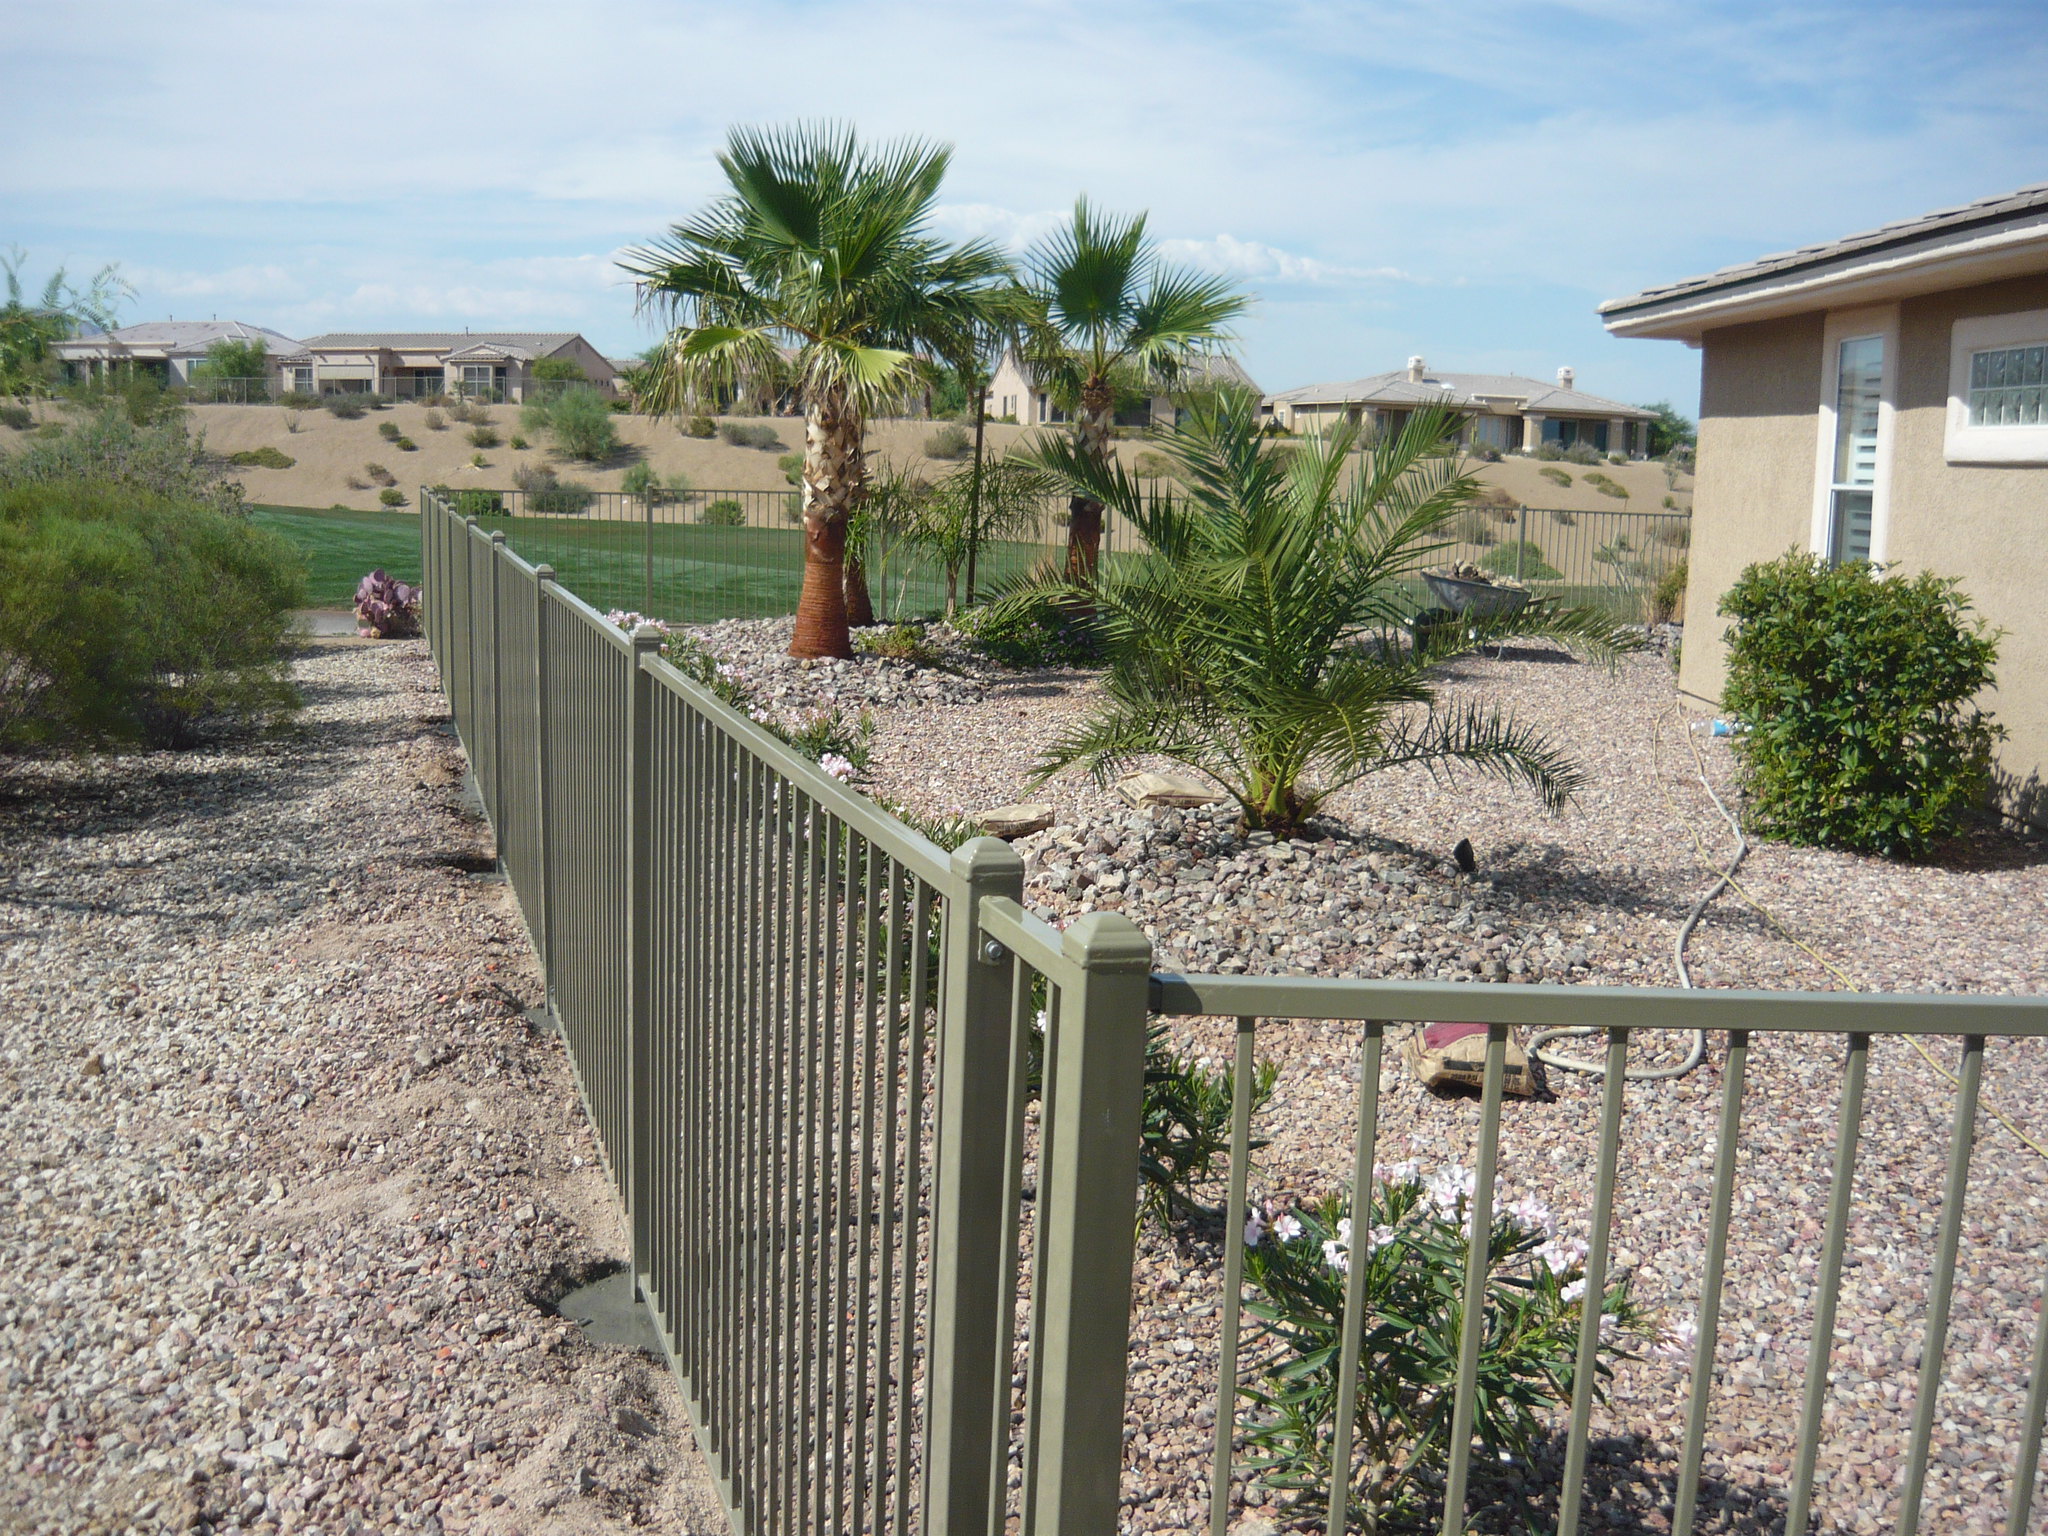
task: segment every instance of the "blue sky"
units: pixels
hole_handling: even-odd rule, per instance
[[[139,294],[125,318],[233,316],[302,336],[339,328],[578,328],[610,352],[636,351],[652,340],[612,259],[717,193],[716,147],[729,123],[837,116],[876,136],[919,133],[957,146],[940,220],[947,230],[1027,243],[1085,191],[1105,207],[1151,209],[1154,230],[1179,259],[1236,275],[1257,297],[1240,350],[1266,389],[1387,370],[1419,351],[1437,368],[1549,374],[1572,363],[1584,388],[1627,399],[1697,402],[1697,356],[1676,344],[1607,339],[1593,305],[1645,286],[2048,178],[2048,8],[2041,4],[1617,3],[1114,4],[668,3],[219,0],[14,0],[0,72],[0,242],[28,250],[28,276],[118,260]]]

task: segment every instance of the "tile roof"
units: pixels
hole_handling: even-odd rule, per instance
[[[520,350],[528,356],[546,355],[579,338],[577,333],[466,332],[385,333],[365,332],[331,333],[307,339],[306,345],[313,350],[362,350],[381,348],[396,350],[449,351],[480,345],[489,345]]]
[[[1656,287],[1599,305],[1598,313],[1609,315],[1738,286],[1763,278],[1779,276],[1853,256],[1870,255],[1923,242],[1943,243],[2032,215],[2048,215],[2048,181],[1960,205],[1889,223],[1863,232],[1778,253]]]
[[[1484,403],[1510,404],[1517,410],[1548,414],[1578,414],[1648,419],[1655,413],[1633,405],[1525,377],[1509,375],[1427,372],[1421,384],[1411,382],[1404,369],[1354,380],[1302,386],[1270,397],[1271,401],[1296,405],[1350,404],[1471,406]]]
[[[77,337],[55,344],[59,350],[69,348],[87,354],[110,345],[129,350],[142,349],[167,355],[202,355],[210,345],[219,340],[262,341],[271,357],[297,354],[303,350],[301,343],[273,330],[233,320],[223,322],[214,320],[203,322],[151,321]]]

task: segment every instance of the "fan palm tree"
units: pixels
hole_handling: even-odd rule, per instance
[[[1456,418],[1433,409],[1414,412],[1396,437],[1369,439],[1356,457],[1354,429],[1278,449],[1263,437],[1252,396],[1233,392],[1197,409],[1189,423],[1156,439],[1186,489],[1164,494],[1073,441],[1043,440],[1027,457],[1072,492],[1115,509],[1142,535],[1144,551],[1102,567],[1091,580],[1064,579],[1057,591],[1091,601],[1109,664],[1100,705],[1040,758],[1037,781],[1077,764],[1104,781],[1139,758],[1159,754],[1203,773],[1239,803],[1251,828],[1294,831],[1329,793],[1377,771],[1413,764],[1436,770],[1460,763],[1530,784],[1555,808],[1583,781],[1567,758],[1528,727],[1480,705],[1437,708],[1429,670],[1452,655],[1513,637],[1546,637],[1605,658],[1641,644],[1631,630],[1596,612],[1537,604],[1473,625],[1435,625],[1413,646],[1399,635],[1413,578],[1450,543],[1437,537],[1477,489],[1452,452]]]
[[[1026,286],[1037,306],[1024,359],[1056,400],[1071,413],[1073,450],[1103,466],[1108,464],[1118,388],[1152,391],[1161,383],[1170,383],[1189,360],[1229,339],[1228,323],[1245,310],[1248,300],[1222,280],[1166,266],[1146,236],[1146,214],[1122,218],[1095,210],[1084,197],[1076,201],[1072,221],[1026,254]],[[1095,571],[1103,526],[1103,502],[1078,490],[1070,499],[1067,572],[1076,581]]]
[[[865,487],[864,426],[870,414],[903,401],[923,386],[933,359],[957,351],[958,337],[986,311],[1010,267],[985,241],[951,247],[928,233],[929,217],[950,159],[950,149],[911,139],[864,147],[849,127],[801,125],[781,130],[733,129],[718,160],[731,190],[657,242],[627,254],[621,265],[636,278],[642,303],[671,322],[646,398],[655,411],[679,414],[691,399],[793,370],[806,421],[802,490],[805,568],[791,655],[850,657],[845,554],[847,526]]]

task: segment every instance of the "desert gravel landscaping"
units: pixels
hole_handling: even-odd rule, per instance
[[[720,1528],[665,1368],[591,1343],[546,1304],[622,1257],[622,1234],[558,1043],[528,1021],[538,978],[505,886],[487,880],[488,834],[458,806],[459,757],[421,644],[309,648],[297,667],[309,704],[295,736],[99,763],[10,763],[0,782],[0,1259],[14,1280],[0,1300],[0,1529],[30,1531],[694,1531]],[[1730,840],[1699,786],[1662,655],[1604,670],[1514,651],[1456,667],[1446,697],[1492,696],[1548,723],[1577,751],[1594,784],[1562,818],[1490,781],[1391,774],[1335,799],[1318,837],[1257,846],[1212,812],[1141,813],[1072,777],[1047,786],[1057,824],[1024,840],[1028,902],[1053,919],[1110,906],[1148,927],[1168,968],[1668,984],[1672,933]],[[1703,1524],[1760,1536],[1780,1522],[1833,1133],[1839,1042],[1757,1039],[1753,1047]],[[1950,1086],[1907,1046],[1877,1045],[1817,1501],[1830,1531],[1885,1529],[1895,1504],[1946,1141]],[[2048,989],[2048,847],[2001,833],[1928,868],[1762,846],[1743,877],[1779,921],[1867,988],[2039,993]],[[1019,799],[1035,751],[1087,702],[1087,676],[877,662],[797,665],[778,655],[787,627],[768,621],[700,632],[776,709],[875,708],[874,791],[932,815]],[[2042,1159],[1987,1118],[1979,1135],[1925,1529],[1998,1530],[2048,1250]],[[1222,1224],[1194,1221],[1142,1237],[1125,1494],[1130,1530],[1204,1529]],[[1698,1291],[1721,1042],[1693,1075],[1631,1089],[1616,1245],[1641,1298],[1681,1337]],[[1343,1177],[1358,1089],[1356,1034],[1343,1025],[1273,1023],[1259,1041],[1281,1072],[1254,1181],[1262,1198],[1319,1196]],[[1683,1363],[1656,1353],[1622,1367],[1597,1425],[1593,1530],[1665,1530],[1684,1402]],[[1598,1083],[1551,1070],[1546,1096],[1508,1105],[1503,1138],[1505,1197],[1536,1195],[1585,1235]],[[1840,982],[1762,918],[1725,896],[1692,942],[1702,985],[1824,988]],[[1476,1102],[1421,1093],[1393,1066],[1381,1082],[1382,1159],[1470,1165]],[[1478,1486],[1483,1530],[1546,1530],[1562,1443],[1532,1466],[1493,1467]],[[2048,1142],[2042,1050],[1992,1042],[1984,1094],[2036,1140]],[[1286,1507],[1247,1483],[1240,1532],[1290,1528]],[[1227,1024],[1177,1020],[1184,1049],[1225,1060]],[[1723,744],[1694,737],[1717,785],[1729,775]],[[1473,843],[1475,874],[1450,861],[1459,838]]]
[[[461,763],[423,644],[310,648],[296,667],[308,703],[297,733],[272,741],[92,763],[7,763],[0,786],[0,1267],[0,1530],[28,1533],[211,1531],[524,1533],[720,1529],[668,1371],[643,1355],[594,1345],[547,1304],[623,1257],[623,1238],[560,1045],[526,1021],[539,983],[506,887],[464,873],[488,865],[487,832],[458,808]]]

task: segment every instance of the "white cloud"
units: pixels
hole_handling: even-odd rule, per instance
[[[1381,281],[1416,282],[1418,278],[1394,266],[1365,267],[1328,262],[1293,253],[1262,242],[1241,240],[1227,233],[1204,239],[1170,238],[1158,242],[1163,255],[1168,259],[1220,275],[1246,280],[1311,285]]]

